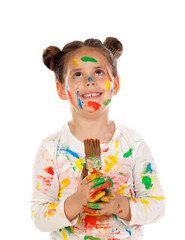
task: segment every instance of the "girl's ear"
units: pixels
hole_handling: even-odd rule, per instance
[[[57,81],[56,84],[57,91],[59,96],[62,100],[68,100],[66,93],[65,86],[65,85],[60,83],[60,82]]]
[[[114,84],[113,95],[117,95],[118,92],[120,87],[119,75],[118,74],[116,78],[114,78]]]

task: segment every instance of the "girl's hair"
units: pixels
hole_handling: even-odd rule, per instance
[[[56,80],[57,80],[62,83],[64,83],[64,79],[66,58],[68,54],[74,51],[83,47],[91,47],[99,50],[107,57],[108,61],[112,67],[112,73],[115,78],[117,75],[117,60],[121,55],[123,50],[123,46],[121,42],[117,39],[112,37],[108,37],[103,43],[100,40],[96,39],[88,39],[83,42],[81,41],[74,41],[69,43],[64,46],[62,50],[55,46],[51,46],[46,48],[43,52],[43,61],[46,66],[51,70],[55,72]]]

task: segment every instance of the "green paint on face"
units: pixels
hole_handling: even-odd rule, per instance
[[[97,60],[93,58],[85,56],[86,57],[82,57],[81,60],[84,62],[92,62],[97,63]]]
[[[99,238],[88,235],[84,237],[84,240],[102,240]]]
[[[152,188],[153,185],[152,182],[151,178],[147,176],[143,176],[145,177],[142,177],[142,182],[145,186],[145,187],[147,190],[151,188]]]
[[[102,103],[107,106],[111,101],[111,99],[107,99],[107,100]]]
[[[131,148],[122,156],[125,158],[127,158],[132,155],[133,148],[132,150]]]

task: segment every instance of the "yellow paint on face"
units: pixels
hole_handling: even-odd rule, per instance
[[[105,82],[107,91],[111,90],[110,89],[110,85],[111,87],[110,81],[107,81]]]
[[[74,66],[78,66],[77,60],[75,59],[73,59]]]
[[[70,184],[70,180],[66,178],[60,182],[63,186],[61,186],[59,191],[58,194],[58,199],[60,200],[62,193],[66,187]]]
[[[124,189],[127,188],[127,185],[124,185],[120,186],[120,188],[115,192],[118,194],[124,194]]]
[[[79,172],[81,172],[83,168],[83,163],[85,162],[84,159],[80,158],[76,161],[76,167],[80,168],[79,169]]]

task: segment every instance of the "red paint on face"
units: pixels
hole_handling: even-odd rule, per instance
[[[77,108],[77,107],[72,97],[70,92],[69,91],[68,89],[67,91],[67,95],[68,93],[69,100],[74,107]]]
[[[54,175],[54,172],[53,167],[47,167],[49,168],[45,168],[44,170],[51,175]]]
[[[111,77],[108,69],[106,65],[105,66],[109,80],[111,81],[109,82],[113,82],[112,78]]]
[[[98,103],[91,101],[90,100],[87,104],[89,105],[87,106],[93,108],[94,111],[98,111],[96,110],[100,109],[101,105]]]
[[[92,229],[96,228],[97,230],[97,225],[96,220],[97,222],[97,217],[95,216],[88,216],[88,214],[85,218],[85,222],[84,220],[85,225],[85,229]]]

